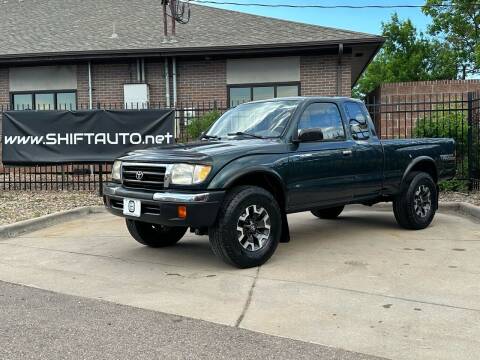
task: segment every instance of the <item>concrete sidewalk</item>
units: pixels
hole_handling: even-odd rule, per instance
[[[188,235],[176,247],[167,249],[151,249],[140,246],[127,234],[122,219],[106,214],[88,216],[17,238],[0,242],[0,280],[34,286],[44,289],[179,315],[362,353],[398,359],[476,359],[480,345],[480,225],[468,219],[449,214],[439,214],[431,227],[423,231],[413,232],[398,228],[391,212],[364,209],[346,211],[338,221],[321,221],[307,213],[290,216],[292,243],[280,245],[272,260],[259,269],[237,270],[223,264],[212,255],[207,238]]]

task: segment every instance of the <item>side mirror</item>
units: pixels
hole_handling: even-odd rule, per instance
[[[359,121],[355,119],[351,119],[349,125],[350,123],[350,131],[354,140],[365,140],[369,139],[370,135],[368,127],[366,121]]]
[[[325,138],[324,137],[322,130],[319,128],[310,128],[312,129],[308,129],[300,130],[297,139],[298,142],[310,142],[321,141]]]

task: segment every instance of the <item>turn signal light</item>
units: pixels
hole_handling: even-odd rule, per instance
[[[177,210],[178,216],[179,218],[184,219],[187,217],[187,211],[186,206],[178,206]]]

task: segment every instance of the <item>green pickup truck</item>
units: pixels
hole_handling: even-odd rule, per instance
[[[407,229],[417,230],[426,228],[432,221],[438,206],[438,181],[452,178],[455,173],[455,144],[453,139],[431,139],[379,140],[370,116],[362,102],[348,98],[296,97],[252,102],[235,107],[224,114],[196,142],[133,151],[114,162],[111,181],[104,186],[104,203],[111,213],[126,217],[126,225],[131,235],[140,243],[152,247],[174,246],[189,229],[199,235],[209,235],[212,251],[224,261],[240,268],[259,266],[271,258],[279,243],[290,241],[287,214],[308,211],[320,219],[336,219],[348,204],[372,205],[381,202],[393,202],[393,211],[398,224]]]

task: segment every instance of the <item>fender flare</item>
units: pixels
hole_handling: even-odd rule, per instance
[[[437,176],[438,178],[438,170],[437,165],[433,158],[432,158],[428,156],[421,156],[416,158],[409,164],[404,172],[401,180],[401,184],[404,184],[404,182],[406,178],[409,174],[415,165],[416,165],[421,162],[428,162],[432,164],[435,170]]]

